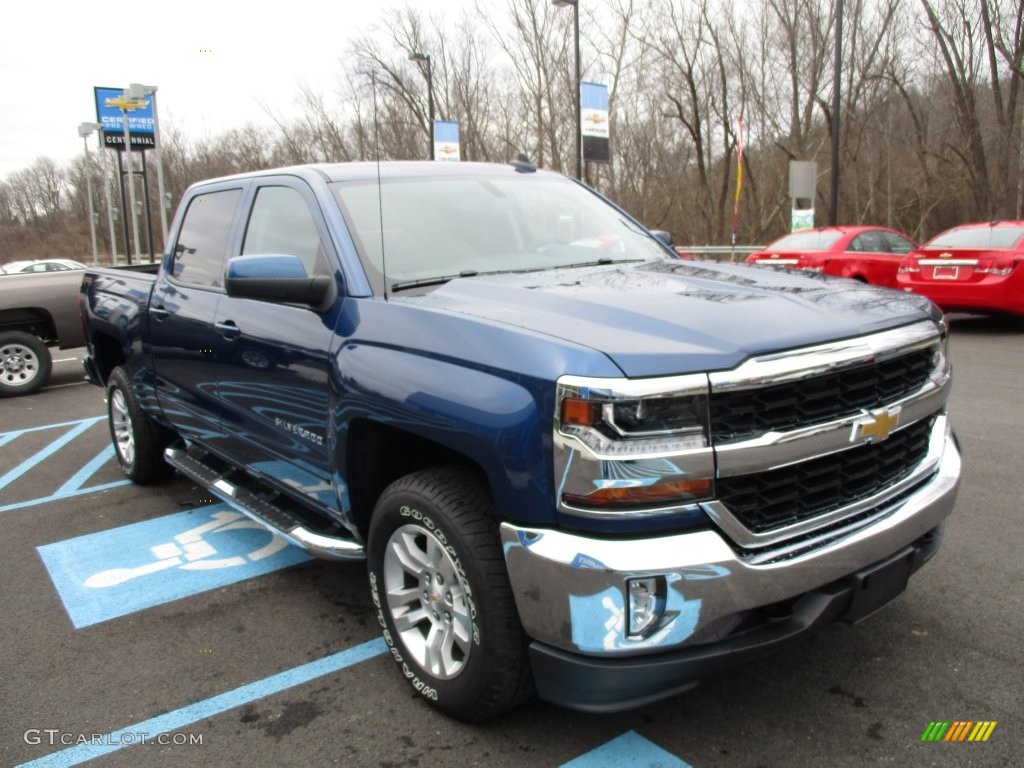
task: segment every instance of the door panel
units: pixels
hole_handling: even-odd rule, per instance
[[[223,267],[234,231],[237,211],[243,196],[243,189],[236,187],[208,190],[197,194],[190,200],[167,269],[162,271],[154,288],[149,309],[150,340],[159,402],[166,417],[182,435],[212,444],[218,442],[220,434],[220,407],[216,389],[221,374],[215,352],[218,337],[214,327],[217,306],[223,296]]]
[[[217,342],[216,353],[222,374],[218,391],[225,435],[231,455],[245,462],[253,470],[272,477],[327,506],[336,506],[329,463],[329,371],[336,307],[322,314],[311,308],[267,301],[224,296],[216,309]],[[241,254],[287,254],[300,257],[309,274],[332,274],[333,255],[321,216],[309,189],[295,179],[260,179],[246,223]]]

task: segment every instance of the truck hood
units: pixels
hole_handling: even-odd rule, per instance
[[[605,353],[629,378],[732,369],[750,356],[848,338],[941,316],[926,298],[810,273],[707,262],[678,262],[662,261],[456,279],[431,293],[406,299],[432,308],[473,316],[566,340]]]

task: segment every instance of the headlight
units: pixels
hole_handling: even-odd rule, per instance
[[[709,442],[708,383],[704,374],[651,380],[593,379],[570,376],[560,378],[557,389],[554,440],[558,503],[565,512],[606,516],[610,512],[657,514],[678,513],[679,507],[712,496],[713,459]]]

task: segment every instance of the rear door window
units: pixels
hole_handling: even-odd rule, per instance
[[[171,274],[174,281],[192,286],[208,288],[223,288],[223,268],[235,213],[241,196],[241,189],[229,189],[196,195],[189,203],[174,250]]]
[[[882,233],[876,230],[872,230],[863,232],[855,238],[846,251],[872,253],[886,253],[889,251],[887,243],[882,237]]]
[[[910,240],[892,232],[881,232],[882,235],[888,244],[890,252],[894,254],[904,255],[915,249],[916,245]]]

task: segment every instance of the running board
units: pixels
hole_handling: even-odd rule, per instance
[[[365,560],[365,549],[360,543],[351,540],[317,533],[309,529],[304,523],[289,512],[259,497],[246,488],[232,483],[183,448],[171,446],[165,450],[164,457],[167,462],[191,480],[206,489],[229,505],[285,539],[294,545],[307,551],[315,557],[328,560]]]

